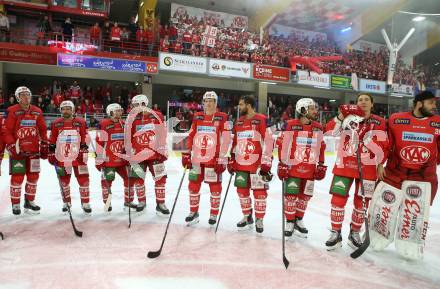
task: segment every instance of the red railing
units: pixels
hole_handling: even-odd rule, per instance
[[[73,36],[65,35],[61,32],[54,32],[46,33],[28,29],[19,29],[11,28],[11,29],[6,38],[6,42],[40,46],[49,46],[63,48],[70,52],[95,51],[102,51],[107,52],[129,54],[147,56],[158,56],[158,42],[150,43],[143,41],[134,41],[121,38],[121,40],[116,40],[106,39],[102,37],[98,39],[91,39],[88,35],[82,36],[77,36],[74,32]]]

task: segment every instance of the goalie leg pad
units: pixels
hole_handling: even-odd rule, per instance
[[[370,247],[374,250],[380,251],[385,249],[389,244],[393,242],[394,238],[398,213],[400,205],[402,201],[402,191],[395,187],[382,181],[377,186],[374,192],[373,197],[370,203],[369,213],[370,231]]]
[[[397,223],[397,229],[395,245],[398,253],[405,258],[412,260],[419,260],[423,259],[423,251],[428,224],[431,196],[431,183],[420,181],[403,181],[402,188],[403,198]]]

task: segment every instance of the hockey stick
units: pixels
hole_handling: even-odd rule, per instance
[[[286,186],[285,187],[285,182],[283,179],[282,184],[282,246],[283,262],[286,269],[286,271],[290,263],[286,256],[285,251],[285,209],[285,203],[284,205],[285,199],[284,201],[285,196],[285,192]]]
[[[0,232],[0,237],[3,241],[4,240],[4,236],[2,232]]]
[[[162,241],[161,245],[158,251],[149,251],[147,255],[148,259],[149,257],[150,259],[159,257],[163,248],[164,244],[167,234],[168,230],[176,205],[178,197],[180,193],[183,182],[184,179],[187,171],[187,168],[185,168],[179,185],[175,199],[173,205],[169,218],[164,235]]]
[[[129,221],[128,228],[131,228],[131,222],[132,224],[131,217],[131,207],[130,196],[131,194],[130,189],[131,191],[130,183],[130,179],[131,167],[132,166],[128,165],[126,167],[127,172],[128,192],[128,198],[129,202],[128,206],[129,214]]]
[[[361,165],[360,147],[360,143],[357,149],[357,159],[359,175],[361,190],[362,202],[364,218],[365,226],[365,238],[363,242],[360,247],[350,254],[351,257],[355,259],[359,257],[366,251],[370,244],[369,227],[368,217],[366,204],[364,186],[363,181],[363,177]]]
[[[83,232],[78,230],[75,225],[74,222],[71,212],[70,205],[67,201],[67,208],[72,226],[75,234],[77,237],[81,237],[83,236]],[[61,181],[56,170],[56,166],[54,166],[56,173],[60,189],[61,194],[63,201],[65,200],[65,196],[63,192]]]
[[[215,233],[217,233],[217,232],[221,218],[224,207],[228,193],[230,187],[231,181],[233,177],[234,173],[232,173],[229,180],[227,188],[225,194],[222,206],[220,212],[218,221],[216,226]]]

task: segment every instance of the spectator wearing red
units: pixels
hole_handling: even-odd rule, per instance
[[[169,29],[169,37],[170,41],[176,41],[178,37],[178,31],[177,27],[173,24]]]
[[[166,37],[160,39],[160,51],[164,52],[168,52],[169,51],[169,47],[170,45],[168,35],[164,36]]]
[[[87,99],[85,99],[81,104],[80,109],[80,113],[83,114],[93,114],[94,112],[94,108],[92,103]]]
[[[69,92],[71,100],[75,102],[79,102],[78,101],[82,96],[82,92],[81,88],[78,84],[77,81],[74,81],[72,85],[70,87]]]
[[[171,44],[172,52],[180,54],[182,53],[182,45],[179,39],[178,40]]]
[[[198,50],[200,50],[201,38],[200,34],[195,31],[192,36],[192,41],[193,45],[195,45]]]
[[[59,107],[61,103],[61,102],[65,100],[62,92],[60,91],[58,92],[56,92],[53,96],[54,105],[57,107]]]
[[[167,35],[169,38],[169,29],[168,25],[164,25],[164,26],[161,25],[159,30],[159,34],[161,39],[165,38]]]
[[[153,27],[149,26],[151,27],[146,28],[148,29],[144,32],[144,36],[147,46],[147,52],[148,56],[152,56],[153,49],[154,47],[155,39],[154,34]]]
[[[90,28],[90,40],[93,45],[97,45],[97,47],[100,43],[101,31],[101,27],[100,29],[99,24],[97,21],[94,26]]]
[[[111,30],[111,40],[114,41],[120,41],[121,39],[121,28],[119,27],[117,22],[115,22],[114,25]]]
[[[192,44],[192,31],[189,29],[188,29],[184,31],[183,36],[183,42],[184,54],[189,54]]]

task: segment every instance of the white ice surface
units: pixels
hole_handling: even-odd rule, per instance
[[[12,216],[9,193],[8,159],[3,160],[0,181],[0,229],[5,235],[5,240],[0,242],[0,288],[178,288],[208,288],[212,289],[235,288],[269,289],[294,288],[440,288],[440,207],[438,196],[432,207],[424,260],[420,262],[409,262],[396,255],[393,244],[383,252],[368,251],[356,261],[349,257],[351,250],[345,242],[351,217],[352,199],[348,203],[343,230],[344,247],[334,252],[326,252],[324,244],[329,235],[330,196],[328,192],[334,157],[327,157],[329,171],[325,180],[316,182],[314,196],[310,202],[304,221],[309,230],[308,239],[293,238],[286,243],[286,254],[291,263],[288,271],[284,269],[281,252],[281,183],[275,176],[270,185],[264,234],[258,237],[254,231],[237,232],[235,225],[242,216],[235,188],[231,184],[218,234],[207,223],[209,215],[209,193],[207,185],[203,185],[201,192],[200,223],[193,227],[186,227],[183,221],[189,210],[188,181],[184,181],[162,255],[154,261],[146,258],[147,251],[159,249],[167,219],[156,217],[152,177],[147,177],[147,213],[133,217],[132,229],[127,229],[128,219],[127,213],[122,211],[123,197],[122,182],[118,176],[113,185],[113,210],[111,214],[104,213],[100,187],[100,176],[94,165],[94,159],[89,160],[91,179],[91,201],[93,214],[90,218],[82,215],[76,179],[72,179],[73,214],[77,227],[84,232],[83,238],[77,238],[73,233],[68,217],[61,213],[61,199],[55,171],[46,161],[42,161],[42,171],[38,185],[37,202],[42,208],[41,214],[37,216],[22,215],[18,217]],[[168,176],[166,204],[171,209],[182,173],[179,157],[171,157],[167,162]],[[223,182],[222,202],[229,177],[226,172]],[[271,171],[276,172],[276,163]]]

